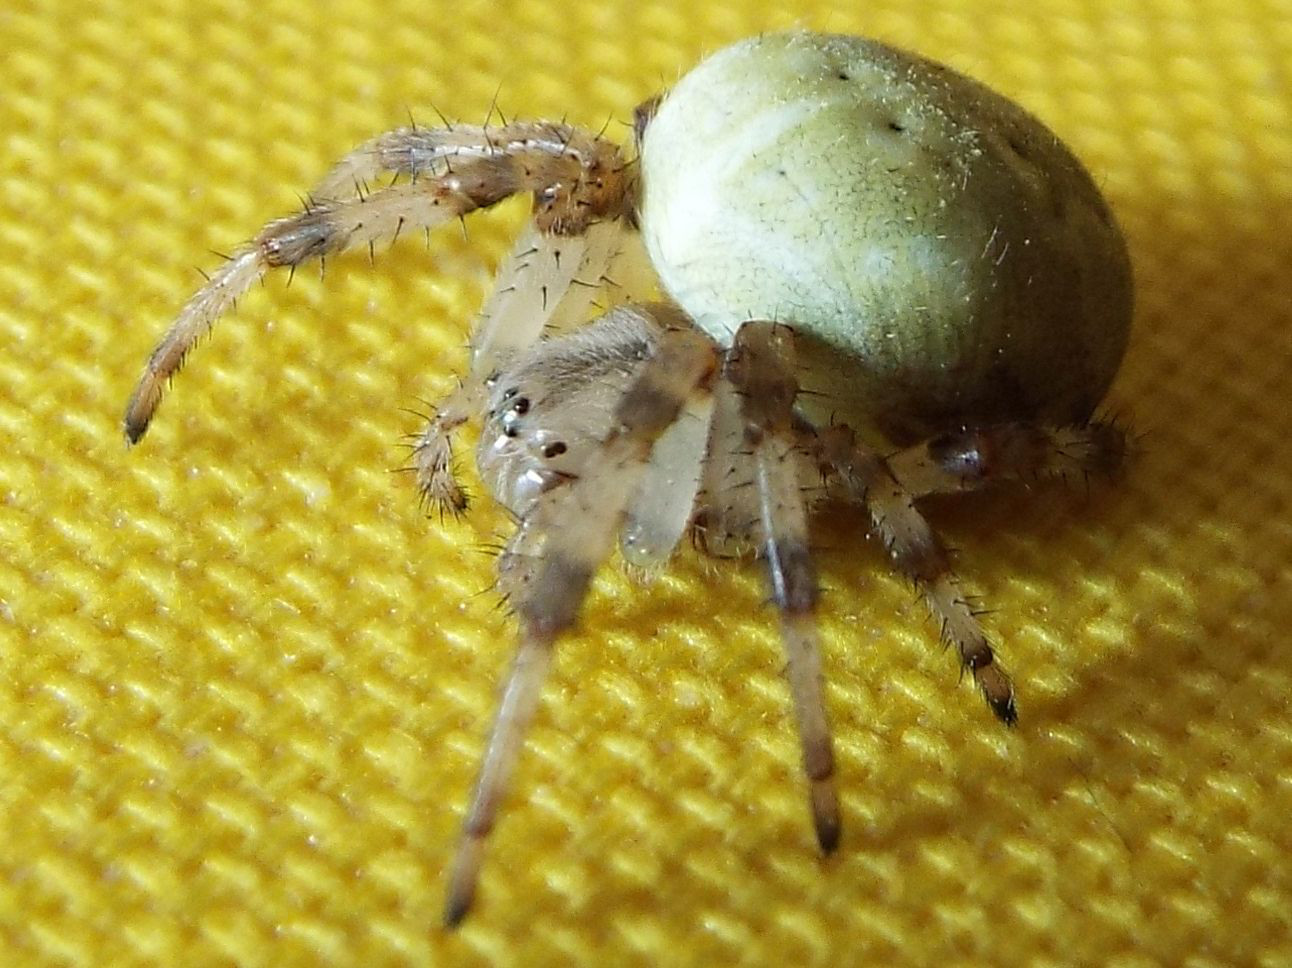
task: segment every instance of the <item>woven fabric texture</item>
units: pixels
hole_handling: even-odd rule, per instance
[[[0,10],[0,945],[4,965],[625,964],[1292,966],[1292,646],[1292,297],[1292,4],[1284,0],[970,0],[684,4],[629,0],[343,0],[316,4],[276,0],[7,0]],[[326,275],[271,276],[199,347],[141,446],[125,448],[118,418],[153,341],[217,256],[281,213],[347,148],[408,118],[482,120],[494,100],[508,116],[565,117],[627,140],[631,107],[716,47],[747,34],[797,25],[874,35],[944,60],[1014,96],[1056,128],[1096,173],[1126,228],[1140,286],[1135,335],[1110,403],[1147,437],[1123,482],[996,492],[931,507],[1018,683],[1021,724],[1002,729],[958,672],[910,588],[887,572],[856,513],[819,523],[823,638],[846,827],[840,851],[823,862],[810,833],[776,622],[756,566],[708,562],[689,548],[648,588],[608,565],[559,657],[489,855],[476,910],[456,934],[438,927],[446,868],[515,630],[490,593],[492,544],[508,524],[483,502],[464,523],[425,519],[401,464],[400,438],[464,368],[467,328],[525,211],[517,204],[390,250],[330,260]]]

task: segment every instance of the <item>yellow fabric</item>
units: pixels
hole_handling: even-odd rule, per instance
[[[344,0],[320,5],[286,0],[7,0],[0,12],[0,955],[3,965],[764,964],[1292,965],[1292,808],[1292,455],[1289,404],[1292,243],[1292,5],[1285,0],[969,0],[676,4],[623,0]],[[481,505],[466,524],[424,519],[399,465],[413,410],[453,385],[473,311],[522,215],[517,206],[377,255],[333,259],[326,274],[268,279],[191,359],[144,444],[128,452],[117,420],[153,340],[216,256],[297,203],[297,194],[354,142],[414,117],[482,119],[494,97],[507,115],[559,116],[626,136],[630,107],[715,47],[747,34],[796,24],[876,35],[946,60],[1021,99],[1062,134],[1100,177],[1129,235],[1141,292],[1132,349],[1111,401],[1148,437],[1122,484],[994,493],[933,508],[1018,683],[1021,725],[1003,730],[957,672],[908,586],[887,574],[854,513],[819,527],[826,665],[846,828],[838,855],[822,862],[810,834],[777,633],[755,567],[708,563],[689,550],[649,589],[605,569],[577,634],[565,641],[488,860],[477,907],[456,936],[438,928],[444,876],[513,631],[487,590],[502,514]]]

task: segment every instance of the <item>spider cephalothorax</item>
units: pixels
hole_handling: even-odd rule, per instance
[[[414,460],[423,495],[455,511],[466,507],[453,470],[453,435],[470,418],[484,423],[476,461],[486,486],[519,522],[500,560],[499,583],[518,615],[521,642],[467,816],[449,890],[446,921],[459,922],[472,901],[483,850],[557,639],[574,622],[594,571],[618,543],[629,562],[660,565],[689,530],[714,553],[754,551],[764,560],[781,622],[815,829],[823,851],[835,849],[840,823],[814,616],[818,593],[808,540],[808,513],[826,495],[863,504],[896,569],[916,583],[997,717],[1016,720],[1014,693],[916,500],[928,494],[969,490],[1012,478],[1114,471],[1124,458],[1124,434],[1091,416],[1121,363],[1131,316],[1131,272],[1121,234],[1088,174],[1054,135],[1013,103],[948,68],[870,40],[799,32],[751,39],[717,53],[635,114],[639,164],[603,137],[563,124],[513,122],[497,127],[404,128],[380,136],[343,158],[296,214],[269,224],[190,300],[153,356],[128,408],[124,427],[132,443],[144,434],[166,384],[194,343],[262,273],[443,223],[522,191],[534,196],[534,217],[508,259],[473,336],[470,371],[420,435]],[[640,229],[666,301],[621,306],[572,331],[628,232]],[[381,175],[406,176],[368,191]],[[876,441],[900,447],[883,457]]]

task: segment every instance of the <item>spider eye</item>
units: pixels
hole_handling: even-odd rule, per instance
[[[528,397],[520,396],[514,398],[502,413],[500,418],[500,422],[504,435],[508,437],[516,437],[519,433],[519,419],[529,412],[531,404]],[[513,396],[515,391],[509,391],[504,396],[504,401]]]

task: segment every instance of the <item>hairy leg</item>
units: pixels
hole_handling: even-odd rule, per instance
[[[861,444],[849,428],[838,426],[818,431],[815,444],[820,462],[836,471],[850,495],[869,510],[875,532],[880,537],[895,569],[913,581],[923,594],[938,622],[943,639],[956,647],[963,668],[971,672],[995,715],[1006,724],[1015,723],[1017,715],[1012,682],[998,663],[972,606],[964,595],[952,569],[948,551],[916,507],[913,497],[885,460]]]
[[[745,323],[737,333],[724,373],[739,395],[743,432],[742,447],[752,465],[758,515],[757,532],[773,598],[780,610],[782,635],[788,659],[788,675],[800,734],[803,766],[809,782],[812,817],[819,844],[826,854],[835,849],[841,832],[831,735],[825,707],[822,669],[815,618],[819,590],[809,547],[807,515],[800,475],[793,405],[799,389],[794,374],[793,334],[787,327],[759,321]]]
[[[522,556],[523,581],[512,581],[508,590],[520,623],[520,647],[490,738],[465,821],[450,880],[444,917],[447,925],[457,925],[465,915],[474,897],[485,841],[494,824],[516,760],[525,728],[532,717],[555,639],[573,624],[596,568],[611,551],[618,527],[647,463],[653,443],[672,425],[692,397],[706,392],[717,362],[714,344],[696,330],[685,328],[664,331],[653,354],[616,406],[611,427],[587,473],[542,495],[524,519],[522,547],[509,547],[509,553]]]
[[[544,171],[546,177],[539,178],[550,190],[538,200],[540,213],[546,203],[566,218],[573,214],[568,203],[574,192],[593,193],[592,202],[603,208],[620,190],[611,182],[624,176],[627,167],[616,147],[595,134],[566,124],[546,122],[514,122],[491,126],[457,124],[428,127],[415,125],[395,129],[376,136],[343,156],[314,188],[314,198],[342,198],[350,194],[369,194],[373,182],[384,175],[416,181],[426,177],[437,178],[452,174],[478,161],[500,157],[515,159],[520,181],[534,176],[530,172]]]
[[[534,192],[536,230],[549,236],[578,237],[599,221],[614,221],[627,213],[631,178],[615,146],[562,125],[511,125],[493,131],[477,128],[450,128],[451,144],[438,148],[433,160],[409,147],[400,168],[398,150],[387,160],[411,175],[424,165],[426,176],[370,191],[356,175],[366,170],[361,160],[343,164],[345,178],[335,168],[298,213],[269,223],[250,243],[237,250],[184,307],[150,358],[128,405],[124,429],[129,440],[136,443],[146,431],[170,377],[178,370],[191,348],[256,280],[271,268],[296,266],[348,249],[398,237],[405,230],[432,227],[523,191]],[[358,158],[384,157],[371,152]],[[350,193],[340,191],[348,180]]]
[[[889,469],[912,496],[975,490],[1006,480],[1086,479],[1093,475],[1109,476],[1118,473],[1126,459],[1128,446],[1126,430],[1112,422],[1094,421],[1084,424],[1059,427],[1043,427],[1017,423],[992,425],[945,434],[906,449],[888,458]]]
[[[745,440],[745,420],[742,410],[740,391],[728,380],[721,380],[715,388],[706,457],[702,469],[700,492],[697,498],[698,509],[694,525],[696,545],[708,554],[718,557],[738,557],[752,553],[758,546],[761,512],[754,475],[749,464],[750,450]]]

